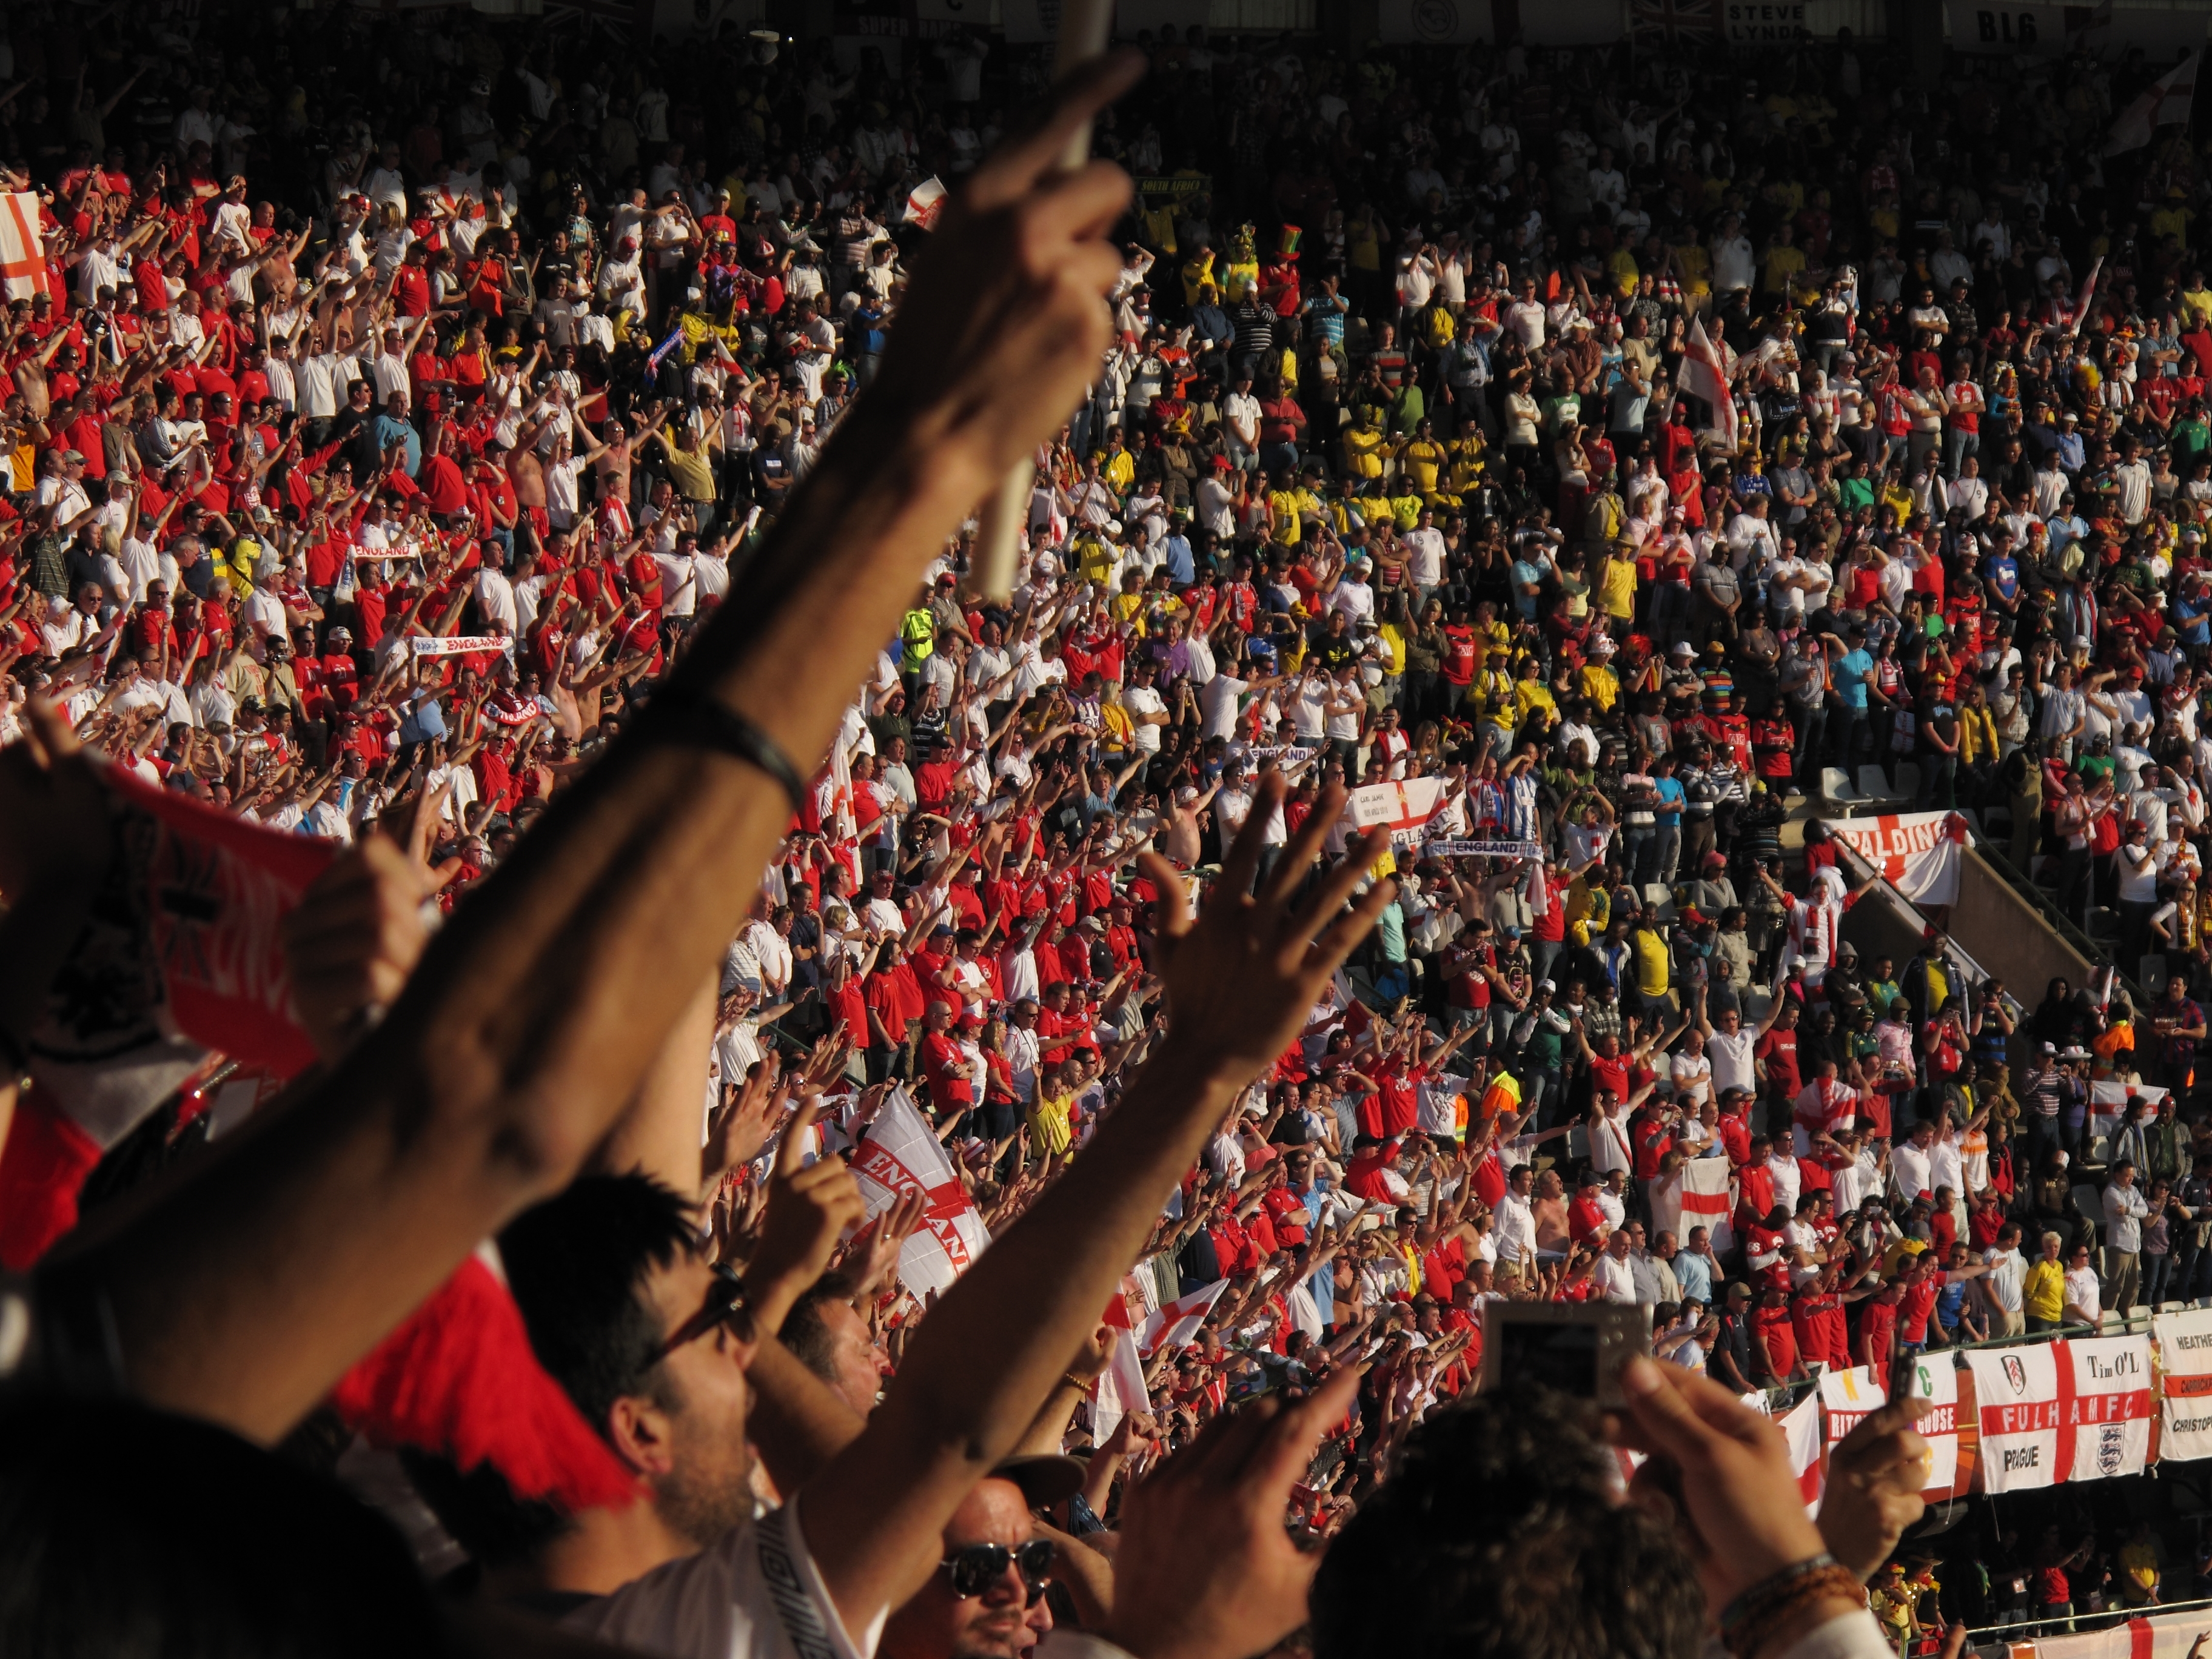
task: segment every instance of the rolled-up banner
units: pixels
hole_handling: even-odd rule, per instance
[[[1543,857],[1542,843],[1528,841],[1493,841],[1448,839],[1430,842],[1420,845],[1417,850],[1422,857],[1487,857],[1508,860],[1534,859]]]
[[[492,635],[468,635],[440,637],[417,636],[410,641],[411,653],[417,657],[433,657],[513,650],[514,641],[511,636]]]

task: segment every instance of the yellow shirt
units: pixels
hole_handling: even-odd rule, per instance
[[[1703,245],[1694,242],[1673,247],[1674,268],[1686,295],[1702,295],[1711,292],[1711,257]]]
[[[1524,678],[1515,682],[1514,690],[1521,720],[1525,723],[1534,714],[1540,713],[1543,717],[1541,723],[1547,728],[1557,720],[1556,701],[1548,688],[1540,679]]]
[[[1050,1156],[1066,1153],[1072,1144],[1072,1109],[1074,1097],[1072,1094],[1058,1097],[1044,1095],[1029,1115],[1034,1151]]]
[[[1791,278],[1805,269],[1807,262],[1803,251],[1794,245],[1778,244],[1767,251],[1764,264],[1763,288],[1769,293],[1782,293]]]
[[[1400,532],[1411,532],[1417,525],[1419,514],[1427,503],[1420,495],[1409,493],[1393,497],[1389,504]]]
[[[1449,453],[1443,445],[1435,441],[1415,439],[1407,442],[1400,451],[1400,461],[1415,489],[1431,501],[1437,494],[1438,476],[1449,459]]]
[[[1616,705],[1620,691],[1618,677],[1607,665],[1587,662],[1578,672],[1577,679],[1582,694],[1602,712],[1610,712]]]
[[[1666,994],[1669,988],[1669,956],[1665,940],[1650,928],[1638,928],[1630,932],[1629,942],[1634,953],[1638,988],[1641,996],[1656,997]]]
[[[2027,1316],[2056,1322],[2062,1317],[2063,1307],[2064,1276],[2062,1265],[2039,1257],[2030,1264],[2024,1277],[2022,1289],[2023,1312]]]
[[[1346,430],[1342,440],[1344,460],[1347,473],[1362,479],[1380,477],[1383,471],[1382,451],[1387,439],[1380,427],[1356,426]]]
[[[1625,556],[1608,556],[1600,571],[1595,590],[1598,606],[1606,616],[1622,620],[1631,620],[1634,616],[1638,575],[1634,560]]]

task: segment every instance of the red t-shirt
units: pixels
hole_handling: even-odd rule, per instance
[[[1764,1340],[1771,1376],[1778,1380],[1788,1379],[1795,1367],[1799,1352],[1792,1317],[1792,1310],[1787,1304],[1780,1307],[1758,1307],[1751,1315],[1754,1335]],[[1754,1361],[1758,1357],[1758,1344],[1754,1343]]]

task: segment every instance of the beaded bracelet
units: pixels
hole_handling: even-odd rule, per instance
[[[1778,1627],[1813,1602],[1834,1597],[1863,1606],[1866,1594],[1857,1577],[1825,1552],[1780,1571],[1743,1591],[1723,1610],[1720,1620],[1720,1642],[1733,1659],[1752,1659]]]

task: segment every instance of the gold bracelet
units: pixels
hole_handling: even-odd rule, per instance
[[[1061,1381],[1063,1384],[1073,1388],[1080,1392],[1087,1393],[1091,1385],[1091,1381],[1077,1376],[1073,1371],[1064,1372]]]

